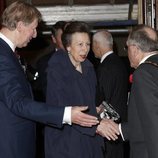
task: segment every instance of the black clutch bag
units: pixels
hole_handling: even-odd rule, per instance
[[[119,122],[120,120],[120,116],[111,104],[110,104],[105,101],[103,101],[99,107],[100,107],[100,112],[99,113],[100,119],[106,118],[107,119],[111,119],[116,122]]]

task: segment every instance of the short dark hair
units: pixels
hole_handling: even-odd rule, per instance
[[[65,21],[59,21],[55,23],[52,27],[51,32],[53,36],[56,36],[56,33],[58,29],[61,29],[63,32],[65,25],[68,23]]]
[[[89,36],[90,39],[90,28],[88,24],[84,22],[78,21],[74,21],[69,23],[68,23],[62,35],[62,41],[65,48],[71,44],[72,36],[73,34],[77,32],[82,33],[87,33]]]

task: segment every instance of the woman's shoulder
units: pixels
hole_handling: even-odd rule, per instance
[[[56,51],[52,56],[49,61],[49,63],[64,63],[65,59],[66,61],[67,56],[67,52],[64,50],[60,49]]]
[[[58,58],[64,58],[65,57],[67,52],[66,51],[62,49],[58,49],[52,56],[53,59]]]
[[[93,68],[94,67],[90,60],[88,59],[86,59],[83,63],[86,67]]]

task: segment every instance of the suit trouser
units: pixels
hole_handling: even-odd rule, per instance
[[[111,141],[105,140],[105,158],[124,158],[124,143],[119,141],[113,142],[115,141]]]
[[[130,158],[148,158],[148,154],[146,148],[145,149],[144,143],[138,142],[134,143],[130,143]]]

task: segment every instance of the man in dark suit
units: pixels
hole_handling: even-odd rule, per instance
[[[53,25],[52,28],[51,32],[52,32],[51,38],[52,40],[52,45],[54,45],[54,49],[52,50],[47,54],[41,57],[37,62],[37,69],[39,76],[39,82],[41,86],[43,96],[43,100],[45,101],[46,95],[47,79],[47,72],[48,62],[51,57],[56,51],[60,49],[64,49],[61,38],[62,34],[64,30],[64,28],[66,24],[66,22],[64,21],[59,21]]]
[[[63,123],[74,123],[90,127],[97,124],[96,117],[90,116],[81,112],[87,109],[86,107],[66,107],[46,106],[46,104],[37,102],[33,100],[31,88],[27,80],[24,72],[14,52],[16,47],[21,48],[27,46],[28,42],[33,38],[37,37],[36,27],[37,29],[38,22],[41,18],[41,14],[36,8],[29,4],[23,2],[17,1],[8,6],[5,10],[2,16],[2,27],[0,31],[0,94],[0,128],[1,126],[0,135],[0,158],[35,158],[35,145],[36,137],[35,135],[36,125],[34,121],[42,122],[42,123],[61,128]]]
[[[97,70],[97,77],[98,81],[97,92],[97,105],[100,105],[102,101],[107,101],[105,102],[110,103],[119,114],[121,118],[120,122],[121,121],[125,121],[126,120],[127,112],[127,105],[128,83],[128,74],[125,65],[120,58],[120,57],[113,52],[113,39],[111,34],[106,30],[100,30],[93,35],[93,43],[92,48],[94,53],[97,58],[101,59],[100,64]],[[124,145],[122,140],[121,137],[116,141],[111,141],[105,140],[106,148],[105,157],[108,158],[123,158],[124,156]],[[101,124],[98,126],[98,130],[104,126],[105,130],[107,129],[106,124],[108,120],[102,120]]]
[[[128,51],[128,55],[130,62],[131,67],[136,69],[133,74],[133,81],[131,89],[131,92],[129,100],[128,111],[128,123],[122,123],[121,125],[122,129],[122,133],[125,140],[129,139],[130,143],[130,158],[158,158],[158,115],[157,111],[158,107],[158,37],[156,31],[150,27],[143,25],[139,25],[133,29],[129,35],[127,42]]]

